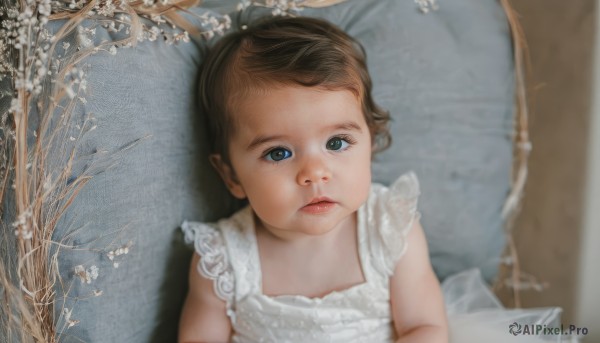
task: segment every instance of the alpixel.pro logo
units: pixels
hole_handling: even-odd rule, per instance
[[[516,336],[521,333],[522,329],[521,325],[515,322],[509,325],[509,331],[512,335]]]
[[[516,322],[509,325],[509,333],[515,336],[520,335],[518,334],[525,335],[582,335],[584,336],[588,334],[588,329],[585,327],[578,327],[574,325],[570,325],[566,328],[562,323],[560,327],[553,327],[545,325],[535,324],[526,324],[522,325]]]

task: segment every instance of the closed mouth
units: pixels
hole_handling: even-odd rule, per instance
[[[327,212],[335,207],[337,203],[331,199],[324,197],[319,197],[312,200],[307,204],[301,208],[302,211],[307,213],[314,214],[318,214]]]

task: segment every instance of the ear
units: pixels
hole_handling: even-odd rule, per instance
[[[231,194],[238,199],[242,199],[246,198],[245,192],[242,186],[238,180],[232,167],[228,163],[224,162],[220,154],[212,154],[208,157],[212,165],[217,171],[223,180]]]

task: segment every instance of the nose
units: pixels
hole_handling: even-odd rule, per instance
[[[330,168],[326,164],[321,158],[317,157],[310,157],[305,160],[297,175],[297,183],[302,186],[309,185],[321,182],[326,184],[331,179],[332,175]]]

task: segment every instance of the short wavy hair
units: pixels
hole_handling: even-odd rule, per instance
[[[392,143],[388,127],[390,117],[389,112],[376,105],[371,95],[372,83],[366,64],[366,52],[359,42],[334,25],[322,19],[306,17],[269,17],[258,21],[244,29],[233,32],[220,39],[208,53],[201,67],[199,79],[199,109],[207,116],[210,133],[211,153],[220,154],[223,161],[230,164],[228,149],[229,137],[235,133],[233,115],[240,101],[250,96],[263,94],[275,86],[298,85],[309,87],[319,87],[330,90],[350,90],[360,101],[364,117],[370,131],[374,153],[386,149]]]

